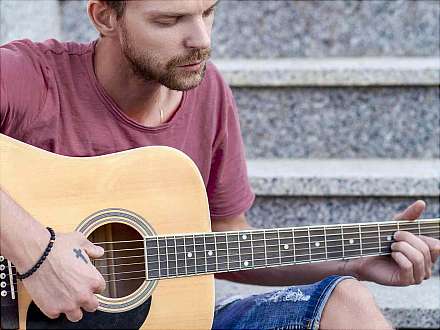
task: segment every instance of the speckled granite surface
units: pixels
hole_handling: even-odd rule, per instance
[[[297,88],[233,88],[240,114],[241,126],[248,158],[368,158],[372,157],[389,158],[440,158],[440,110],[439,89],[435,87],[371,87]]]
[[[59,7],[57,2],[52,0],[44,0],[40,1],[28,0],[17,1],[11,0],[2,0],[0,3],[1,26],[0,24],[0,44],[2,44],[17,39],[28,38],[37,41],[42,41],[49,38],[61,38],[61,18],[58,14]]]
[[[404,287],[387,287],[371,283],[366,283],[368,287],[373,294],[377,303],[383,312],[385,316],[395,327],[402,328],[415,328],[438,329],[440,325],[440,281],[438,277],[434,277],[419,285]],[[251,285],[246,285],[220,280],[216,280],[216,301],[219,302],[222,300],[235,295],[246,295],[257,294],[276,290],[283,287],[267,287]]]
[[[425,218],[436,218],[440,217],[440,202],[438,197],[380,197],[310,197],[306,196],[286,197],[257,196],[256,200],[248,213],[248,219],[255,227],[262,228],[270,228],[322,224],[372,222],[384,220],[391,220],[394,214],[402,211],[413,202],[419,199],[425,200],[427,204],[427,209],[423,216]]]
[[[248,161],[248,172],[254,192],[258,195],[283,196],[383,196],[425,196],[436,197],[440,196],[440,160],[370,159],[328,159],[324,160],[314,159],[256,159]]]
[[[267,87],[290,86],[402,86],[438,86],[440,82],[440,57],[352,57],[339,57],[337,58],[308,58],[260,59],[262,60],[246,59],[214,60],[215,64],[219,69],[226,80],[231,86],[240,87]]]
[[[439,1],[409,1],[405,0],[391,1],[376,0],[372,1],[285,1],[224,1],[219,6],[216,16],[213,34],[214,56],[220,58],[246,57],[251,58],[286,57],[366,56],[430,56],[439,55]],[[63,21],[64,39],[83,41],[96,37],[96,33],[88,20],[85,10],[85,1],[63,1]]]

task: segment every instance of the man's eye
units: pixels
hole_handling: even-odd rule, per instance
[[[161,26],[171,26],[175,24],[176,24],[178,19],[176,18],[171,18],[173,19],[168,19],[164,20],[156,21],[157,24]]]

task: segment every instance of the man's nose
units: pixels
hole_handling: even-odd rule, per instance
[[[211,45],[211,27],[201,17],[196,19],[195,19],[188,31],[188,35],[183,43],[186,48],[209,49]]]

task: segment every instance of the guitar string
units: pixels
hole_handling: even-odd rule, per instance
[[[313,244],[319,241],[299,242],[274,244],[272,245],[265,244],[266,248],[284,246],[285,244],[298,246],[303,245],[311,245],[311,248],[315,249],[319,248],[323,250],[326,246],[316,246]],[[333,240],[327,240],[327,243],[331,242],[343,242],[343,245],[329,245],[327,244],[327,248],[333,248],[346,246],[345,240],[346,241],[354,240],[350,245],[355,244],[359,237],[355,238],[344,238],[343,239]],[[377,236],[369,236],[367,237],[362,237],[362,245],[371,244],[386,243],[393,242],[390,240],[382,240],[386,237],[381,237],[381,241],[368,242],[363,240],[380,238]],[[125,256],[110,258],[99,258],[93,259],[93,262],[100,261],[145,257],[145,254],[141,255],[131,256]],[[299,237],[286,237],[279,239],[275,238],[259,240],[252,240],[252,244],[259,241],[276,241],[297,239]],[[211,251],[223,251],[238,250],[251,247],[242,247],[241,249],[237,248],[222,249],[220,248],[214,249]],[[169,255],[172,253],[162,254],[147,254],[147,258],[165,256]],[[176,250],[176,247],[193,246],[195,247],[196,245],[203,246],[203,244],[190,244],[186,245],[170,246]],[[155,246],[157,247],[147,247],[147,249],[157,250],[166,247]],[[205,252],[210,250],[203,250],[201,251],[196,249],[190,252],[200,253]],[[434,234],[439,234],[436,232],[427,232],[423,235]],[[306,247],[304,249],[296,248],[293,250],[310,250]],[[226,244],[226,240],[225,242],[218,242],[217,245],[222,244]],[[181,254],[184,252],[177,252],[177,251],[171,254]],[[238,241],[230,241],[227,243],[238,243]],[[290,249],[284,249],[281,251],[293,251]],[[260,246],[255,246],[263,249],[264,245]],[[326,235],[328,236],[341,235],[339,234],[335,234],[333,235]],[[13,264],[11,268],[16,268]],[[207,243],[211,245],[216,243]],[[247,242],[251,243],[251,239]],[[138,248],[140,249],[144,250],[144,248]],[[118,251],[125,251],[122,249]],[[104,252],[107,253],[109,249]],[[113,266],[120,266],[116,264]],[[240,242],[241,244],[246,242]],[[130,265],[129,263],[124,265]]]
[[[162,278],[158,277],[157,278],[153,277],[139,277],[123,279],[111,280],[105,281],[106,283],[133,280],[156,280],[170,278],[176,278],[186,276],[208,274],[206,273],[190,273],[186,272],[185,274],[178,274],[170,276],[162,276]],[[282,262],[280,263],[271,264],[263,265],[255,265],[244,269],[251,270],[249,269],[268,268],[286,265],[291,265],[291,262]],[[223,269],[210,271],[207,273],[230,272],[228,271],[244,270],[242,267],[237,267],[235,268]],[[330,260],[328,259],[323,260],[317,259],[313,260],[299,261],[295,264],[303,264],[312,262]],[[386,256],[391,253],[381,253],[379,254],[367,255],[370,256]],[[344,258],[333,258],[332,260],[344,260]],[[15,293],[18,293],[18,290],[14,290]],[[14,282],[14,287],[16,287],[16,282]],[[345,258],[346,259],[350,259],[353,257]],[[12,292],[7,290],[6,290],[8,292]]]
[[[150,236],[145,238],[152,239],[174,239],[198,237],[203,238],[203,236],[212,237],[216,236],[217,237],[235,235],[255,235],[271,233],[271,232],[276,233],[277,231],[286,233],[289,232],[308,231],[305,229],[292,227],[291,229],[264,229],[252,231],[222,232],[217,232],[201,234],[195,234],[190,236],[186,234],[169,235],[159,236]],[[427,229],[439,229],[438,223],[436,223],[433,219],[431,223],[428,219],[426,222],[410,223],[389,224],[379,225],[381,230],[377,230],[378,226],[366,225],[361,224],[360,228],[370,229],[370,227],[376,229],[375,231],[356,231],[361,233],[365,233],[389,231],[398,231],[398,227],[400,231],[408,231],[413,230],[418,232],[420,224],[420,231]],[[348,226],[342,225],[330,225],[320,228],[310,228],[311,231],[318,231],[316,230],[324,231],[324,227],[326,231],[336,230],[351,229],[359,230],[359,225],[352,225]],[[139,240],[110,241],[104,242],[94,242],[95,245],[110,244],[142,242],[145,240],[143,239]],[[394,226],[395,228],[386,229],[385,226]],[[405,228],[402,226],[417,226],[415,227]],[[432,224],[437,225],[433,227],[427,226]],[[307,235],[302,237],[308,237]]]
[[[282,259],[289,258],[294,258],[294,260],[303,257],[308,257],[309,260],[302,260],[294,261],[294,263],[308,262],[315,261],[322,261],[331,259],[333,258],[325,258],[313,259],[310,254],[303,254],[305,255],[283,256],[277,256],[269,258],[254,259],[254,268],[255,266],[255,261],[264,261],[267,266],[271,266],[266,262],[277,260],[281,260],[281,263],[276,263],[271,265],[283,265]],[[205,265],[198,265],[194,264],[189,266],[187,265],[175,267],[168,267],[162,268],[162,270],[167,270],[167,275],[165,276],[161,274],[159,277],[165,277],[167,278],[176,276],[177,277],[185,274],[179,274],[178,269],[185,269],[188,276],[187,268],[190,267],[194,268],[195,272],[197,266],[203,266],[204,268]],[[227,261],[219,263],[206,264],[206,266],[216,266],[217,271],[219,265],[231,265],[231,263],[237,263],[238,261]],[[381,252],[379,253],[361,255],[354,256],[356,257],[368,256],[389,255],[391,252]],[[115,274],[138,272],[144,272],[147,270],[144,269],[135,271],[127,272],[121,272],[105,274],[101,274],[104,276],[117,275]],[[237,267],[221,269],[219,270],[229,270],[252,269],[252,266],[246,267],[239,266]],[[173,269],[177,270],[176,275],[169,275],[169,269]],[[353,250],[345,250],[346,253],[361,251],[361,249],[355,249]],[[124,281],[129,279],[119,279],[117,280],[109,280],[104,282]],[[366,250],[379,249],[376,247],[374,248],[370,248],[362,249],[362,251]],[[160,269],[149,269],[149,271],[156,271]],[[325,251],[320,253],[315,253],[315,255],[320,254],[325,254]],[[285,262],[285,264],[292,264],[292,261]],[[349,258],[355,257],[349,255],[344,257]],[[224,257],[228,258],[227,254],[219,257]],[[345,259],[343,257],[339,257],[335,259]],[[201,272],[202,275],[207,272]],[[269,253],[273,253],[276,251],[272,251]],[[14,286],[17,282],[13,282]],[[335,252],[328,252],[331,253],[337,253]],[[192,274],[198,274],[196,272]],[[380,250],[382,251],[384,247]]]

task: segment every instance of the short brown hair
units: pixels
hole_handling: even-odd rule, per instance
[[[118,20],[122,18],[123,17],[126,5],[126,0],[101,0],[104,2],[112,9],[116,12],[117,18]]]

